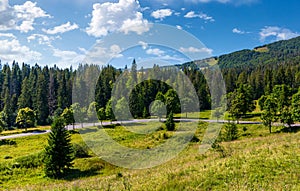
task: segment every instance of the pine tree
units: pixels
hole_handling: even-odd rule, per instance
[[[46,125],[47,123],[47,119],[49,114],[48,101],[48,88],[44,73],[40,73],[38,76],[36,94],[36,111],[37,123],[40,125]]]
[[[28,79],[29,78],[25,77],[22,82],[21,94],[19,98],[18,97],[18,102],[17,104],[19,109],[28,107],[31,108],[32,108],[31,97],[29,93],[30,89]]]
[[[56,118],[53,123],[51,127],[51,131],[49,135],[48,141],[48,145],[45,149],[45,155],[46,153],[45,162],[45,172],[46,176],[53,178],[60,178],[67,173],[72,166],[73,166],[72,162],[74,158],[73,155],[73,151],[71,143],[71,139],[69,134],[68,132],[64,127],[65,121],[61,118]]]

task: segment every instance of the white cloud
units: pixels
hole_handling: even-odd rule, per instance
[[[53,56],[58,58],[60,59],[56,62],[51,64],[54,65],[54,64],[60,67],[68,67],[72,65],[76,65],[82,62],[85,57],[85,55],[83,54],[78,54],[77,52],[73,51],[62,50],[54,48],[53,49]]]
[[[165,52],[164,51],[157,48],[151,48],[149,49],[145,52],[149,55],[162,56]]]
[[[93,5],[93,9],[91,21],[88,28],[86,30],[87,34],[97,37],[105,36],[111,32],[122,32],[127,33],[132,32],[136,32],[137,34],[141,34],[148,31],[150,26],[148,21],[143,18],[143,14],[139,10],[141,9],[138,1],[134,0],[119,0],[119,2],[113,3],[109,2],[101,3],[103,4],[97,3]]]
[[[299,36],[300,34],[296,32],[292,32],[291,30],[285,28],[281,28],[276,26],[267,26],[263,28],[259,34],[260,35],[260,39],[261,41],[265,41],[265,39],[272,36],[276,38],[276,40],[286,40]]]
[[[140,44],[138,45],[141,45],[144,50],[148,48],[148,44],[145,42],[141,41],[137,42]]]
[[[184,17],[187,18],[198,18],[202,19],[206,21],[214,22],[215,21],[213,17],[206,15],[208,14],[203,13],[197,14],[193,11],[188,12]]]
[[[212,54],[213,50],[205,47],[200,48],[190,47],[186,48],[182,47],[180,49],[181,52],[186,53],[203,53]]]
[[[122,50],[122,49],[119,45],[115,44],[114,44],[109,47],[105,47],[101,46],[101,43],[99,43],[89,51],[85,53],[86,55],[85,62],[90,63],[101,65],[106,64],[112,59],[115,58],[119,58],[125,56],[121,54]]]
[[[236,28],[235,28],[231,31],[234,33],[241,34],[245,34],[245,31],[240,30]]]
[[[19,41],[16,39],[14,38],[10,40],[6,39],[4,40],[0,40],[0,45],[1,43],[0,50],[0,60],[3,62],[11,63],[13,60],[20,62],[34,63],[40,60],[42,55],[41,54],[41,53],[31,50],[29,47],[21,45]]]
[[[0,33],[0,37],[3,37],[16,39],[16,36],[14,34],[10,33]]]
[[[176,25],[176,28],[180,30],[184,29],[179,25]]]
[[[26,1],[23,5],[14,5],[13,7],[9,6],[8,1],[6,0],[2,0],[0,4],[0,30],[18,30],[26,33],[30,31],[34,30],[34,23],[35,19],[39,18],[48,17],[52,17],[49,15],[43,10],[39,7],[35,6],[38,4],[30,1]]]
[[[61,34],[66,32],[74,30],[79,28],[79,26],[75,23],[72,24],[69,22],[66,23],[59,26],[57,26],[52,29],[47,29],[49,30],[43,29],[44,32],[48,34],[53,34],[51,35],[56,34],[61,33]]]
[[[37,40],[39,45],[46,45],[50,47],[52,47],[52,41],[57,40],[55,39],[59,39],[62,37],[58,36],[54,37],[52,36],[50,37],[46,35],[40,34],[33,34],[27,37],[27,41],[30,43],[32,41]]]
[[[159,9],[161,10],[157,10],[151,13],[151,16],[155,18],[156,19],[161,19],[161,20],[165,18],[166,17],[171,16],[173,13],[174,12],[170,9]]]

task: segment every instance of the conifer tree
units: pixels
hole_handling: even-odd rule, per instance
[[[45,159],[45,172],[46,176],[53,178],[60,178],[67,173],[72,166],[73,166],[72,162],[74,158],[73,155],[73,151],[70,136],[68,132],[64,127],[65,122],[64,122],[63,118],[55,118],[53,123],[51,127],[51,131],[49,135],[48,142],[48,146],[46,146],[45,151],[46,156]]]

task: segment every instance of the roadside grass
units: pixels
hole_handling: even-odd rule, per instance
[[[1,136],[6,136],[15,134],[26,133],[25,129],[16,129],[12,130],[6,130],[0,133]],[[29,128],[28,127],[27,132],[42,131],[48,130],[52,127],[48,126],[39,126],[35,127]]]
[[[260,125],[238,125],[239,137],[237,141],[218,143],[222,152],[212,149],[204,154],[199,154],[199,146],[209,123],[200,123],[195,134],[200,142],[191,142],[177,157],[166,163],[150,169],[136,170],[125,169],[111,165],[89,152],[91,156],[86,158],[76,158],[74,162],[74,169],[65,179],[55,180],[44,177],[42,164],[34,168],[12,167],[18,159],[31,155],[38,155],[47,143],[47,135],[40,135],[15,139],[16,145],[0,145],[0,189],[17,190],[300,190],[300,142],[299,138],[300,132],[294,133],[281,133],[281,127],[273,127],[275,133],[269,134],[268,129]],[[172,132],[167,132],[160,124],[151,122],[112,128],[101,129],[122,145],[134,148],[141,148],[154,147],[164,142],[166,138],[164,134],[172,137]],[[84,144],[81,134],[72,132],[72,143]],[[4,159],[4,155],[11,155],[13,159]],[[190,123],[186,123],[187,130]],[[138,134],[132,132],[140,132]]]

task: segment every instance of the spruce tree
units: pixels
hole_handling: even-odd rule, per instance
[[[72,148],[70,135],[66,129],[64,127],[64,120],[61,118],[56,118],[53,123],[51,127],[51,131],[49,135],[48,141],[48,145],[45,149],[45,155],[46,153],[45,162],[45,172],[46,176],[53,178],[60,178],[67,173],[69,169],[73,166],[72,162],[74,158],[73,157],[73,150]]]

